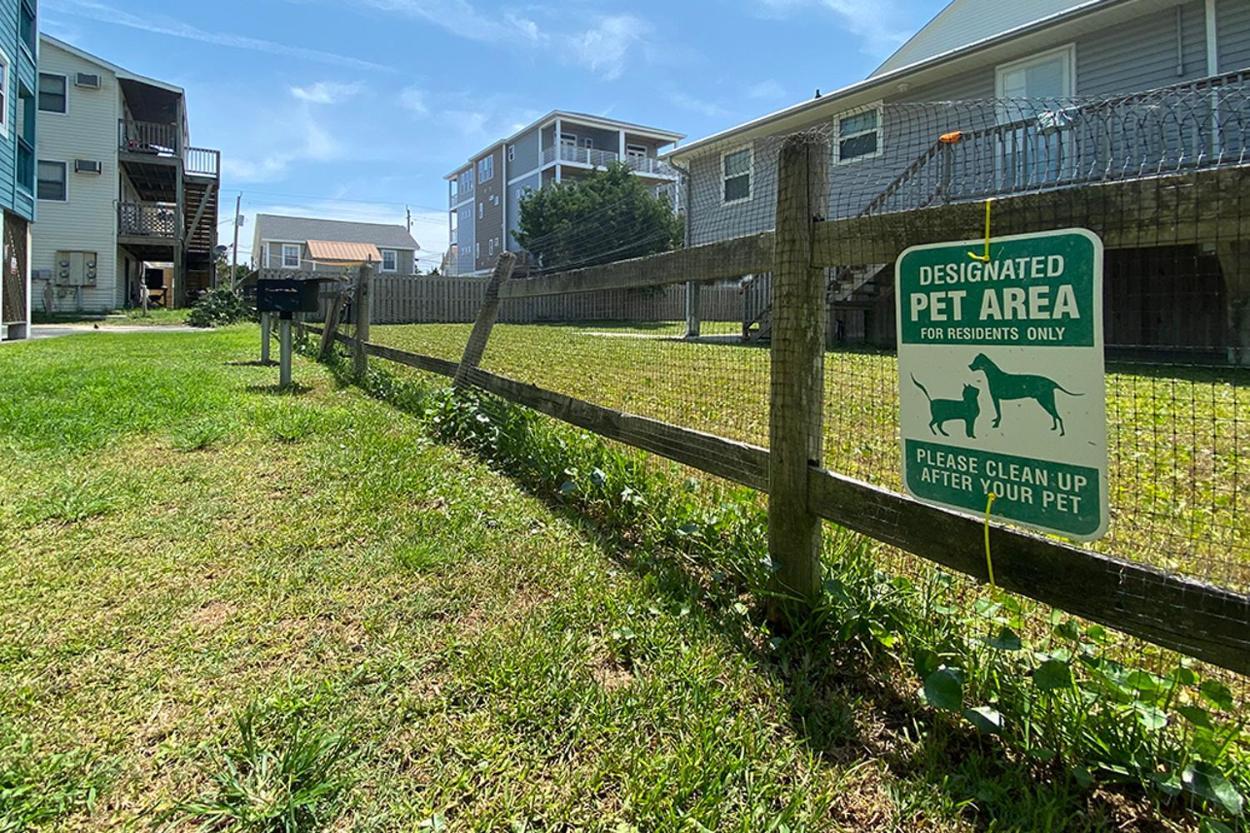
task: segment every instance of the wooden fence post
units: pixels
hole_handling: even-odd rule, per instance
[[[373,268],[372,262],[367,262],[359,267],[353,298],[352,309],[355,320],[355,339],[353,347],[354,369],[356,377],[363,377],[368,371],[368,354],[365,345],[369,342],[371,310],[370,290]]]
[[[792,613],[798,614],[821,593],[821,520],[808,505],[808,469],[822,463],[824,334],[826,317],[824,270],[813,264],[814,221],[827,212],[829,144],[822,136],[802,134],[786,139],[780,153],[773,275],[771,284],[772,310],[770,399],[769,552],[775,568],[769,614],[772,621],[784,624]]]
[[[462,387],[467,384],[468,374],[480,364],[490,335],[498,316],[500,287],[510,279],[516,262],[515,253],[505,251],[500,255],[495,268],[486,287],[484,299],[468,341],[453,383],[455,387]]]
[[[319,360],[323,362],[328,361],[334,346],[340,319],[345,301],[345,288],[339,284],[337,293],[330,303],[325,319],[319,353]]]

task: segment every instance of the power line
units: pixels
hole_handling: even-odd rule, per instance
[[[248,189],[248,194],[263,196],[313,200],[330,203],[361,204],[394,207],[404,209],[410,207],[422,211],[443,214],[448,213],[450,209],[400,202],[394,202],[387,200],[365,199],[357,199],[342,197],[332,197],[321,195],[301,194],[285,192],[278,192]],[[222,189],[222,193],[231,193],[242,194],[242,189]]]

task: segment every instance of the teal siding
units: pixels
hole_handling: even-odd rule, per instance
[[[12,75],[7,103],[8,135],[0,143],[0,207],[29,220],[35,220],[35,207],[32,195],[17,185],[18,130],[20,93],[23,89],[34,96],[37,75],[36,58],[22,42],[20,35],[20,11],[23,0],[0,0],[0,48],[9,59]],[[27,0],[28,5],[37,10],[35,0]],[[35,144],[32,140],[32,158]],[[35,44],[39,40],[35,33]]]

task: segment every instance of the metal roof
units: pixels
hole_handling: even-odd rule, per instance
[[[357,263],[364,263],[368,262],[381,263],[382,257],[377,245],[370,243],[351,243],[335,241],[310,240],[306,242],[312,259],[321,262]]]
[[[256,233],[259,240],[294,242],[331,241],[342,243],[371,244],[380,248],[387,248],[420,250],[420,246],[403,225],[395,225],[259,214],[256,220]]]

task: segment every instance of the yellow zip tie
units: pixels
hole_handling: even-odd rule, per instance
[[[990,515],[993,504],[997,497],[992,491],[988,495],[985,518],[984,529],[984,535],[986,562],[990,587],[996,590],[996,585],[992,561],[990,539]]]
[[[991,217],[993,198],[985,200],[985,231],[984,254],[979,254],[975,252],[969,252],[968,255],[971,259],[981,262],[989,262],[991,258]]]

